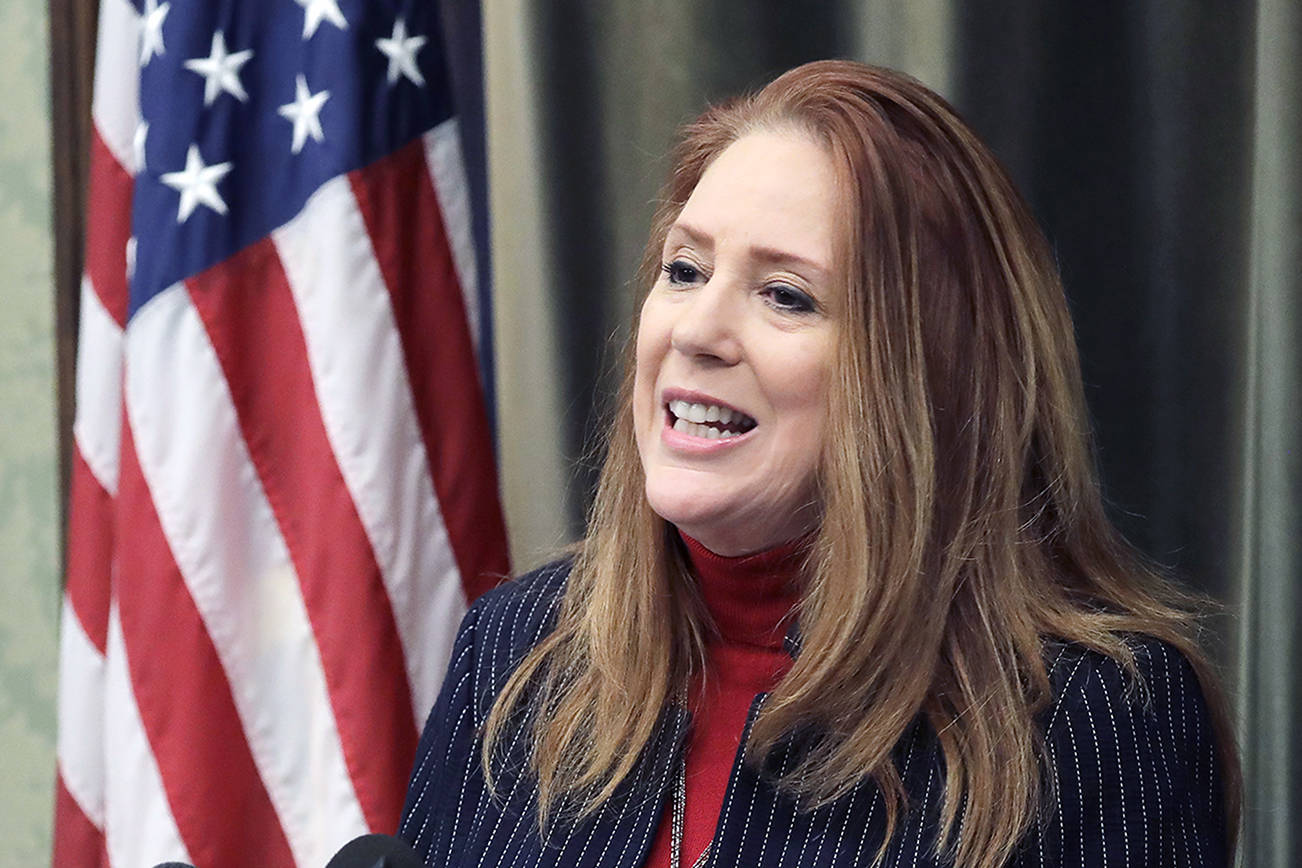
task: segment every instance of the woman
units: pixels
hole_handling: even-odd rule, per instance
[[[1191,637],[1190,603],[1143,564],[1105,519],[1093,470],[1071,321],[1049,248],[1003,170],[943,101],[904,75],[847,62],[817,62],[790,71],[753,96],[708,112],[687,129],[655,220],[640,279],[646,294],[589,529],[575,556],[488,594],[466,616],[441,698],[425,730],[400,832],[435,866],[1172,865],[1227,865],[1237,829],[1238,778],[1224,704]]]

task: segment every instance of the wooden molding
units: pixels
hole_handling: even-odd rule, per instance
[[[67,505],[72,453],[72,426],[75,409],[75,367],[79,314],[79,293],[83,262],[87,174],[91,127],[91,103],[98,8],[95,0],[49,0],[50,74],[52,149],[55,312],[61,535],[61,552],[66,551]]]

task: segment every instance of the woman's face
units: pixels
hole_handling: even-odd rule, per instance
[[[822,447],[827,390],[834,358],[839,298],[834,298],[834,249],[839,213],[834,166],[822,147],[797,132],[765,131],[748,134],[723,151],[708,168],[667,235],[659,277],[642,307],[637,343],[633,417],[650,506],[659,514],[718,554],[734,555],[763,550],[807,532],[816,522],[815,478]]]

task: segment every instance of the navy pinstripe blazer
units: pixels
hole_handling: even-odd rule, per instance
[[[1139,639],[1136,650],[1147,690],[1127,692],[1124,673],[1108,658],[1067,643],[1049,649],[1054,700],[1042,717],[1049,759],[1046,815],[1023,841],[1013,866],[1219,866],[1228,864],[1221,781],[1208,712],[1191,667],[1177,651],[1153,639]],[[537,831],[534,797],[522,744],[511,745],[495,797],[487,793],[480,766],[480,731],[492,704],[516,664],[551,628],[569,566],[554,564],[486,594],[471,607],[460,629],[443,690],[422,735],[399,831],[430,865],[445,868],[640,868],[669,797],[673,769],[690,723],[686,711],[669,707],[631,777],[597,816],[558,827],[544,840]],[[870,866],[885,833],[884,809],[877,788],[868,781],[834,804],[805,813],[739,756],[730,776],[709,865],[761,867]],[[933,850],[942,786],[942,760],[934,735],[922,721],[901,742],[896,753],[909,795],[910,812],[897,824],[887,849],[884,866],[940,865]],[[761,694],[750,708],[752,721],[765,699]],[[790,760],[778,752],[770,760],[778,765]]]

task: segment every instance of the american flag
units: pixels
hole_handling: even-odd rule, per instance
[[[61,641],[55,865],[140,867],[174,859],[202,866],[321,866],[347,839],[395,827],[420,728],[438,690],[457,623],[470,600],[508,570],[491,443],[476,355],[480,319],[468,194],[435,0],[102,0],[96,64],[86,264],[82,287],[67,577]]]

